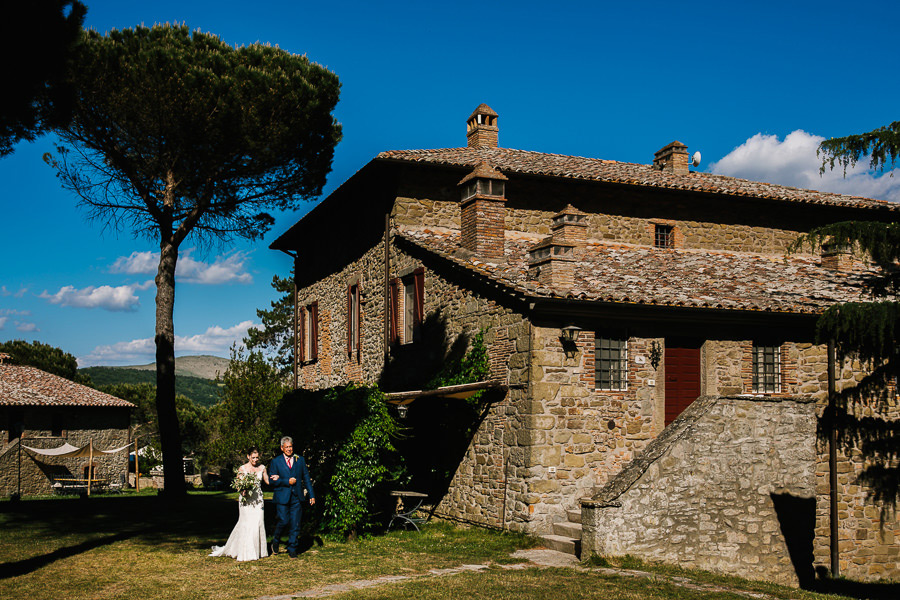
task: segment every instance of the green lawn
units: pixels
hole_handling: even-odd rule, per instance
[[[153,495],[31,500],[15,503],[0,501],[0,598],[57,599],[61,600],[131,598],[143,600],[219,598],[231,600],[288,594],[320,586],[386,576],[424,574],[433,569],[488,563],[494,564],[485,572],[420,578],[332,596],[336,598],[464,598],[573,600],[577,598],[668,599],[739,598],[730,592],[691,589],[676,585],[670,577],[636,578],[596,571],[580,572],[573,569],[505,569],[501,566],[520,561],[509,558],[514,550],[535,544],[527,537],[441,523],[427,523],[422,533],[398,532],[346,544],[321,539],[294,561],[283,555],[246,563],[206,557],[210,546],[223,543],[236,519],[237,507],[232,493],[194,493],[173,509]],[[764,591],[778,598],[825,598],[821,595],[692,572],[689,577],[739,589]]]

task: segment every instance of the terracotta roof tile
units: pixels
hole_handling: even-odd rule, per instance
[[[506,239],[505,263],[489,263],[474,257],[459,246],[459,232],[454,230],[402,228],[396,233],[405,239],[528,296],[570,298],[604,302],[797,313],[818,313],[834,303],[871,299],[864,281],[867,272],[841,273],[820,267],[818,259],[798,256],[781,257],[716,251],[659,249],[643,246],[590,242],[575,251],[575,283],[571,289],[548,287],[528,279],[527,251],[540,237],[519,233]]]
[[[397,161],[420,162],[471,168],[484,160],[505,173],[532,174],[631,185],[751,197],[805,203],[864,208],[875,208],[894,211],[900,210],[900,205],[886,201],[803,189],[698,172],[680,174],[660,170],[649,165],[502,148],[455,148],[387,151],[377,155],[377,159]]]
[[[75,406],[98,407],[136,407],[132,403],[58,376],[45,372],[34,367],[4,364],[0,366],[0,406]]]

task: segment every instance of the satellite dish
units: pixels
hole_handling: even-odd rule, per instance
[[[698,151],[693,154],[692,159],[692,163],[694,167],[696,167],[700,164],[701,160],[701,153]]]

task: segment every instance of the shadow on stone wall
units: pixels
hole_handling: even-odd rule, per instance
[[[496,400],[488,391],[476,398],[462,399],[428,397],[409,403],[407,417],[400,423],[404,428],[403,434],[396,444],[402,456],[410,476],[409,489],[426,493],[435,507],[448,491],[452,479],[488,410],[491,401]],[[412,344],[396,344],[392,346],[390,359],[378,384],[384,391],[404,391],[429,389],[436,387],[435,378],[450,366],[459,364],[467,353],[472,337],[463,332],[451,340],[446,319],[439,311],[426,318],[419,328]]]
[[[786,493],[778,494],[770,494],[786,546],[800,585],[804,589],[808,589],[814,583],[815,575],[813,564],[814,560],[815,514],[816,505],[815,498],[805,498]]]
[[[446,317],[439,310],[427,317],[416,329],[413,344],[392,344],[390,357],[379,381],[379,387],[386,392],[391,392],[426,389],[427,384],[441,371],[445,364],[460,362],[467,350],[472,338],[463,332],[450,342]]]

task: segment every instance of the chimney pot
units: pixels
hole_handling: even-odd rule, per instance
[[[471,148],[498,148],[498,136],[499,128],[497,124],[498,114],[486,104],[482,103],[475,110],[467,120],[467,145]]]

